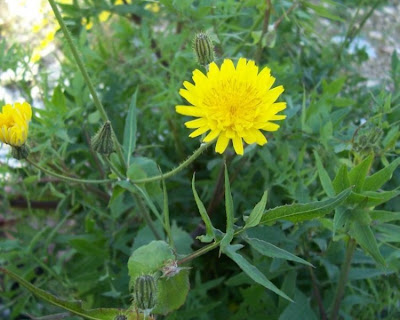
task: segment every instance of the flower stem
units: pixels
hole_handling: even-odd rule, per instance
[[[66,176],[56,173],[44,168],[33,161],[32,161],[29,157],[25,160],[35,167],[41,171],[51,176],[53,176],[65,181],[78,183],[85,184],[95,184],[108,183],[114,181],[110,179],[94,180],[88,180],[70,177]]]
[[[48,0],[58,22],[65,37],[73,55],[87,85],[96,107],[99,112],[101,117],[104,122],[109,121],[107,114],[97,94],[80,55],[77,48],[73,42],[71,35],[68,30],[58,9],[54,0]],[[113,136],[117,153],[122,165],[126,168],[126,165],[121,146],[116,137],[114,133]]]
[[[219,246],[222,240],[223,239],[220,239],[203,247],[187,256],[177,261],[177,265],[182,264],[190,261],[216,248]],[[234,233],[234,237],[240,234],[247,229],[243,228],[239,230],[238,230]]]
[[[146,223],[150,229],[157,240],[162,240],[162,238],[155,226],[153,221],[147,209],[143,203],[142,199],[137,194],[133,193],[132,194],[138,206],[138,209],[139,213],[146,222]]]
[[[209,145],[213,143],[213,141],[203,144],[189,157],[177,167],[166,173],[159,175],[147,178],[139,179],[135,180],[131,180],[132,183],[136,184],[152,182],[166,179],[176,174],[181,171],[193,162]]]
[[[345,288],[347,281],[348,275],[351,265],[351,261],[355,250],[357,245],[355,240],[351,238],[349,241],[347,246],[345,259],[343,262],[337,288],[333,305],[331,312],[330,320],[337,320],[339,315],[340,307],[341,302],[343,297]]]

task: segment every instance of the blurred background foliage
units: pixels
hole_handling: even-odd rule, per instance
[[[201,246],[194,238],[202,232],[200,219],[191,189],[192,173],[196,172],[197,189],[215,226],[224,230],[223,161],[228,163],[236,215],[247,213],[259,201],[265,189],[269,191],[267,208],[297,202],[302,203],[324,199],[328,196],[320,180],[316,154],[332,181],[342,165],[350,169],[372,154],[371,175],[399,157],[400,81],[400,62],[394,51],[389,74],[376,84],[370,85],[368,77],[360,73],[360,65],[369,59],[367,48],[354,45],[371,13],[391,3],[384,1],[272,1],[272,7],[268,9],[268,1],[252,0],[197,1],[192,0],[128,1],[97,0],[58,1],[66,23],[75,39],[90,75],[117,134],[121,139],[131,96],[138,90],[138,118],[136,158],[152,158],[166,172],[181,162],[197,148],[199,140],[189,138],[181,116],[177,116],[174,106],[183,102],[178,93],[184,80],[190,80],[192,71],[198,67],[192,51],[192,38],[198,31],[207,31],[214,41],[218,64],[225,58],[245,57],[256,60],[260,67],[270,67],[278,85],[286,87],[281,99],[287,102],[287,118],[278,132],[266,135],[270,143],[263,147],[248,146],[243,157],[235,156],[231,149],[222,157],[209,148],[189,169],[166,181],[173,231],[178,254],[186,254]],[[110,186],[69,184],[44,175],[22,162],[11,167],[11,161],[2,157],[0,164],[0,201],[1,215],[0,264],[9,267],[36,285],[65,298],[84,300],[88,307],[127,307],[131,299],[126,263],[132,251],[154,238],[141,219],[134,199],[121,188]],[[250,236],[264,239],[309,261],[315,268],[261,255],[253,249],[242,250],[243,254],[297,303],[292,304],[256,284],[225,256],[213,252],[194,260],[191,272],[191,290],[184,306],[164,319],[267,319],[309,319],[319,319],[321,305],[328,309],[333,300],[341,263],[344,259],[346,226],[341,224],[333,235],[334,218],[330,216],[298,224],[283,222],[249,231]],[[1,84],[14,89],[35,108],[29,139],[33,158],[41,165],[54,171],[87,179],[102,179],[108,175],[107,165],[89,147],[90,138],[102,124],[84,81],[51,13],[42,27],[48,40],[57,50],[42,57],[43,49],[27,44],[20,44],[7,35],[7,26],[2,25],[0,43],[0,71],[13,70],[15,77]],[[375,208],[387,213],[371,215],[371,227],[386,263],[384,268],[358,247],[355,253],[341,310],[342,319],[398,319],[400,306],[399,279],[396,273],[399,269],[400,199],[395,194]],[[0,281],[0,317],[6,319],[25,319],[61,312],[57,308],[38,300],[15,283],[2,277]],[[400,172],[398,168],[383,190],[399,190]],[[162,189],[155,183],[147,191],[162,206]],[[56,62],[60,72],[56,78],[50,61]]]

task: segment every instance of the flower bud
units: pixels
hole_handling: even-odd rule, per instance
[[[212,62],[213,62],[215,58],[214,53],[214,47],[212,42],[209,36],[205,33],[198,33],[195,37],[193,44],[193,48],[196,54],[198,63],[202,65],[206,66]]]
[[[18,160],[25,159],[27,158],[30,152],[29,147],[25,144],[21,145],[23,146],[12,146],[11,151],[11,153],[12,157]]]
[[[109,155],[110,154],[114,151],[114,145],[112,135],[112,130],[110,121],[106,121],[108,122],[105,122],[101,129],[92,137],[91,142],[92,149],[97,152],[101,154]]]
[[[142,275],[137,278],[135,283],[134,290],[133,295],[134,293],[134,301],[136,306],[139,310],[145,314],[145,316],[149,315],[155,306],[157,301],[157,290],[156,281],[153,276],[149,275]]]

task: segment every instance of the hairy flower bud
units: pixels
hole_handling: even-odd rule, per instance
[[[137,278],[135,283],[134,290],[133,295],[134,293],[134,301],[136,306],[139,310],[145,314],[145,316],[149,315],[155,306],[157,301],[157,288],[156,281],[153,276],[149,275],[142,275]]]
[[[112,130],[110,121],[106,121],[108,122],[105,122],[101,129],[92,137],[91,142],[92,149],[97,152],[101,154],[109,155],[110,154],[114,151],[114,145],[112,137]]]
[[[23,146],[12,146],[11,151],[11,153],[12,157],[18,160],[25,159],[27,158],[30,152],[30,151],[27,145],[25,144],[21,145]]]
[[[206,66],[212,62],[213,62],[215,58],[214,53],[214,47],[212,42],[209,36],[205,33],[198,33],[195,37],[193,44],[193,48],[196,54],[198,63],[202,65]]]

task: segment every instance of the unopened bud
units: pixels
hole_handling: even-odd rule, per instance
[[[139,276],[136,280],[134,288],[134,301],[138,309],[143,312],[145,316],[149,315],[155,306],[157,302],[157,288],[156,281],[153,276],[149,275],[142,275],[144,276]]]
[[[196,54],[198,63],[202,65],[206,66],[212,62],[213,62],[215,58],[214,53],[214,47],[212,42],[209,36],[205,33],[198,33],[195,37],[193,44],[193,48]]]
[[[108,122],[105,122],[101,129],[92,137],[91,142],[92,149],[97,152],[101,154],[109,155],[110,154],[114,151],[114,145],[112,135],[112,130],[110,121],[106,121]]]
[[[27,158],[30,152],[29,147],[25,144],[21,145],[23,146],[12,146],[11,153],[12,157],[19,160]]]

